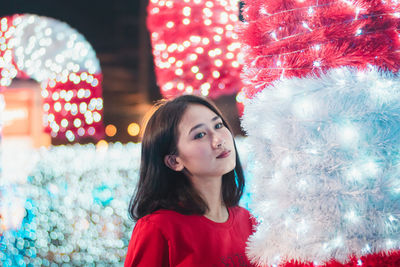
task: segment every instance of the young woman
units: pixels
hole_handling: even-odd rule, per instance
[[[199,97],[187,95],[161,103],[148,122],[143,136],[140,175],[136,193],[131,200],[129,211],[133,219],[137,221],[129,245],[124,266],[251,266],[245,254],[246,242],[253,229],[255,222],[247,210],[237,206],[244,189],[244,177],[232,134],[220,111],[211,102]]]

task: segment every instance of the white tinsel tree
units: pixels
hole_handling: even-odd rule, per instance
[[[247,87],[245,92],[249,98],[245,104],[243,126],[249,136],[248,140],[254,155],[251,208],[260,221],[255,234],[249,239],[248,254],[253,262],[261,266],[277,264],[285,266],[311,266],[315,263],[330,266],[355,266],[363,264],[367,266],[400,266],[400,167],[400,81],[397,74],[400,67],[398,30],[400,9],[394,1],[311,1],[278,0],[266,1],[247,0],[245,4],[245,18],[248,22],[243,26],[242,39],[247,53],[244,75]]]

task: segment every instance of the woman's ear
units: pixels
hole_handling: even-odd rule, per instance
[[[184,168],[183,164],[180,161],[176,155],[166,155],[164,158],[164,162],[166,165],[166,166],[175,171],[182,171]]]

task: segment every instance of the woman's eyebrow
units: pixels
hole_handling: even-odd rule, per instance
[[[220,119],[220,117],[218,116],[216,116],[210,121],[214,121]]]
[[[193,131],[200,127],[204,126],[204,123],[201,123],[196,125],[190,129],[189,134]],[[221,118],[218,116],[216,116],[212,118],[211,121],[215,121]]]

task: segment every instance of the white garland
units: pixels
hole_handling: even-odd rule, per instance
[[[248,141],[255,158],[252,185],[253,201],[252,210],[261,222],[255,234],[251,237],[248,249],[249,256],[259,265],[274,264],[291,259],[321,263],[333,258],[344,263],[351,254],[358,256],[400,247],[400,143],[400,81],[392,75],[379,72],[373,69],[364,71],[342,68],[333,70],[319,78],[295,78],[276,82],[273,86],[266,88],[246,104],[242,124],[249,136]]]

